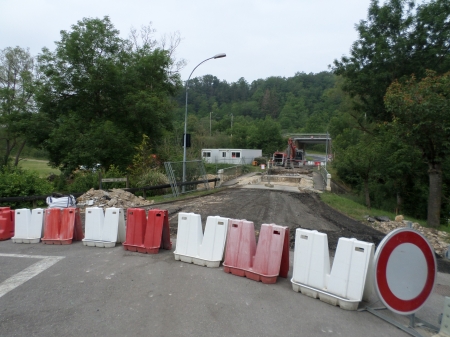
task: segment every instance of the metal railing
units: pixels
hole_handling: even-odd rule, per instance
[[[331,139],[327,133],[287,133],[282,136],[295,139]]]
[[[36,206],[36,202],[40,200],[44,200],[45,201],[47,197],[58,197],[65,196],[62,194],[56,192],[48,195],[34,196],[8,197],[4,197],[0,198],[0,203],[7,202],[32,202],[34,209]],[[165,184],[163,185],[147,186],[136,188],[124,188],[124,190],[131,193],[140,191],[143,192],[143,197],[146,198],[146,191],[171,188],[171,184]],[[186,186],[203,184],[206,182],[203,180],[197,180],[199,181],[181,182],[182,181],[177,182],[177,186]],[[212,179],[207,179],[207,183],[214,182],[216,188],[216,183],[220,181],[219,177]],[[71,193],[69,194],[75,197],[79,197],[85,193]]]
[[[320,174],[321,174],[324,184],[324,189],[328,191],[331,191],[331,174],[329,174],[325,167],[326,166],[319,165],[318,168]]]
[[[192,160],[194,161],[178,162],[164,162],[168,179],[171,186],[173,196],[177,196],[183,193],[194,192],[199,188],[196,186],[191,186],[187,184],[179,184],[179,181],[191,181],[189,180],[202,181],[205,189],[209,189],[209,185],[207,181],[207,176],[203,160]]]

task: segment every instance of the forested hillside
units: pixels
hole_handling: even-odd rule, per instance
[[[243,78],[231,84],[209,75],[192,79],[189,83],[188,102],[188,131],[193,134],[194,147],[224,146],[259,148],[263,148],[263,153],[268,155],[278,149],[284,149],[286,142],[281,138],[281,134],[297,132],[306,132],[319,133],[327,131],[329,122],[332,117],[337,115],[343,99],[342,91],[337,88],[337,76],[329,72],[323,72],[316,74],[298,73],[289,78],[275,77],[260,79],[249,83]],[[176,98],[178,105],[176,112],[176,122],[180,127],[184,125],[185,105],[185,91],[181,90]]]

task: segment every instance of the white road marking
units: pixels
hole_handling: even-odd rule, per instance
[[[6,254],[0,253],[0,257],[32,258],[41,260],[28,267],[11,277],[1,283],[0,284],[0,298],[6,294],[10,291],[21,285],[32,278],[36,276],[40,273],[53,265],[65,257],[63,256],[47,256],[33,255],[11,254]]]

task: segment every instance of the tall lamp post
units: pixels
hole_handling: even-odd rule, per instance
[[[186,89],[186,99],[185,116],[184,131],[183,152],[183,173],[182,182],[186,182],[186,148],[187,142],[186,144],[187,138],[187,122],[188,100],[188,84],[192,74],[195,70],[197,68],[202,64],[207,61],[212,59],[216,59],[226,57],[226,53],[219,53],[221,54],[217,54],[212,57],[208,58],[201,62],[193,69],[188,78],[185,85]],[[185,192],[185,187],[183,184],[182,191],[183,192]]]
[[[211,123],[211,114],[214,112],[210,112],[210,138],[212,134]]]
[[[233,115],[231,112],[231,142],[232,140],[232,134],[233,130],[232,132],[233,122]]]

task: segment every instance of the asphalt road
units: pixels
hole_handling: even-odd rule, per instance
[[[324,162],[325,160],[326,155],[325,157],[325,155],[315,154],[308,154],[307,152],[307,157],[309,157],[314,161],[320,161]]]
[[[292,291],[291,283],[293,255],[291,250],[290,272],[287,279],[279,278],[276,284],[268,285],[225,273],[222,268],[207,268],[175,261],[173,254],[176,243],[173,235],[173,250],[150,255],[125,251],[119,244],[114,248],[85,247],[79,242],[64,246],[37,244],[15,244],[10,240],[0,242],[0,336],[138,336],[297,336],[400,337],[408,334],[365,311],[347,311]],[[374,238],[374,234],[358,231],[366,229],[316,202],[315,198],[290,191],[250,189],[225,190],[208,197],[186,200],[181,203],[157,205],[170,211],[172,228],[179,211],[200,212],[204,222],[207,215],[220,215],[247,219],[259,224],[264,220],[294,227],[301,226],[326,231],[331,239],[333,233]],[[437,285],[432,295],[417,316],[435,325],[443,308],[444,296],[450,296],[450,274],[438,273]],[[386,313],[407,325],[408,318]],[[282,207],[290,217],[282,218],[277,212]],[[420,330],[424,336],[432,336],[431,332]],[[374,299],[372,306],[380,307],[380,303]]]
[[[276,284],[269,285],[224,273],[223,268],[209,268],[188,264],[174,260],[173,251],[161,251],[155,256],[125,251],[122,247],[108,248],[85,247],[79,242],[66,246],[50,246],[42,244],[15,244],[10,240],[0,242],[0,336],[165,336],[345,336],[354,337],[407,336],[407,334],[367,312],[347,311],[294,292],[289,281],[292,274],[292,267],[287,279],[280,278]],[[450,296],[447,289],[450,282],[449,274],[439,274],[437,287],[428,304],[418,313],[418,317],[431,320],[436,324],[437,315],[442,311],[444,295]],[[397,317],[407,323],[406,317]],[[423,336],[432,336],[427,331]]]

